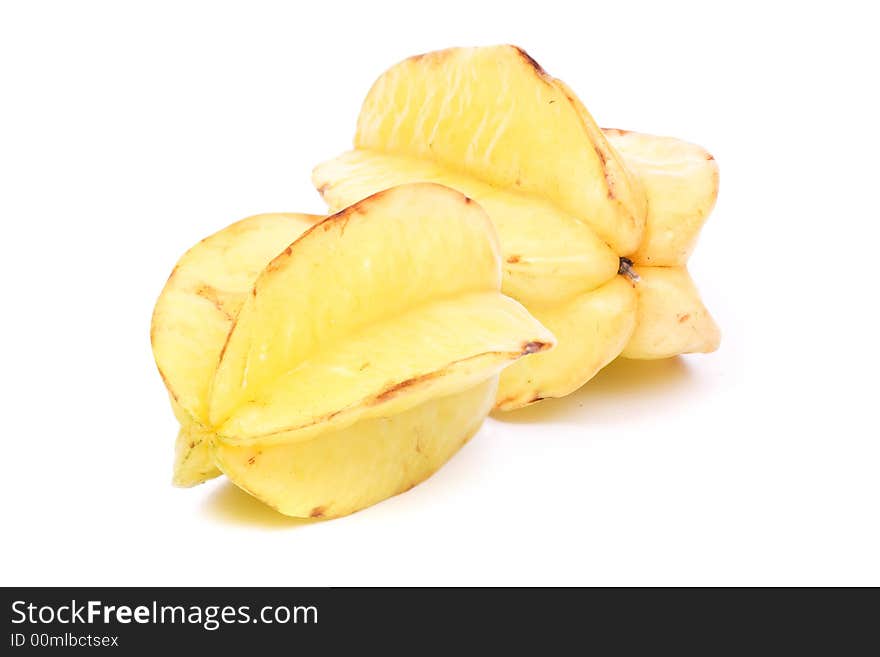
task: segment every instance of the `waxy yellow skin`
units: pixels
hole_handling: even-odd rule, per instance
[[[174,268],[155,306],[151,326],[151,340],[158,367],[169,393],[175,415],[181,425],[175,448],[174,483],[180,486],[192,486],[221,473],[215,466],[211,444],[212,432],[207,426],[209,390],[224,344],[245,299],[258,275],[279,252],[324,217],[304,214],[278,213],[253,216],[233,224],[201,241],[184,254]]]
[[[501,293],[501,258],[495,232],[483,209],[461,193],[431,182],[387,189],[324,219],[302,215],[264,215],[241,221],[196,245],[181,259],[157,302],[152,329],[153,351],[181,427],[176,450],[175,483],[190,486],[223,472],[237,485],[288,516],[329,518],[347,514],[409,489],[432,474],[471,437],[491,409],[500,371],[515,360],[551,348],[556,339],[517,302]]]
[[[313,182],[331,208],[340,208],[387,187],[415,181],[433,181],[458,189],[481,204],[498,230],[504,264],[503,290],[520,301],[558,338],[556,349],[518,362],[503,372],[495,406],[510,410],[545,398],[569,395],[617,356],[648,359],[716,349],[721,337],[687,273],[686,264],[699,231],[717,196],[718,170],[714,158],[699,147],[669,138],[599,128],[575,94],[562,82],[549,76],[527,53],[513,46],[447,49],[407,59],[388,70],[373,85],[360,112],[353,150],[314,168]]]

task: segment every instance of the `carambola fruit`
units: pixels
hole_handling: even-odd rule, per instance
[[[455,190],[431,183],[400,186],[375,194],[325,219],[303,215],[261,215],[239,222],[200,242],[179,260],[156,305],[152,326],[153,351],[181,427],[176,450],[175,482],[190,486],[222,472],[240,487],[286,515],[305,517],[333,517],[347,514],[408,489],[432,474],[474,434],[493,405],[499,372],[518,358],[550,349],[555,338],[517,302],[501,293],[501,254],[492,225],[479,205]]]
[[[600,128],[567,85],[547,74],[526,52],[513,46],[446,49],[407,59],[388,70],[374,84],[362,106],[352,150],[315,168],[312,179],[331,209],[339,209],[390,186],[421,181],[438,182],[466,193],[485,209],[498,231],[504,264],[503,291],[519,300],[558,338],[556,349],[520,361],[503,372],[496,404],[501,409],[516,408],[547,397],[559,397],[574,391],[617,356],[648,359],[715,350],[720,332],[699,297],[686,268],[687,259],[718,192],[718,170],[714,159],[702,148],[670,138]]]

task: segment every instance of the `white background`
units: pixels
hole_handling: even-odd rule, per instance
[[[878,401],[878,131],[876,22],[855,3],[835,2],[825,10],[798,3],[734,3],[727,10],[705,2],[444,2],[238,3],[3,2],[0,12],[0,207],[4,306],[0,360],[3,375],[0,583],[125,585],[592,584],[880,584]],[[674,135],[707,146],[721,163],[721,195],[692,261],[692,273],[725,334],[720,352],[662,362],[614,364],[578,393],[493,420],[437,475],[411,492],[344,519],[311,524],[279,517],[220,479],[187,491],[169,485],[175,423],[151,355],[148,335],[151,307],[176,259],[195,241],[237,219],[262,211],[323,211],[309,180],[311,167],[349,147],[361,99],[376,76],[406,55],[452,46],[515,42],[575,89],[601,125]]]

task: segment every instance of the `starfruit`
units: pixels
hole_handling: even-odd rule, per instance
[[[577,389],[617,356],[648,359],[715,350],[720,332],[699,297],[686,268],[687,259],[717,195],[718,171],[714,158],[701,148],[675,139],[600,128],[567,85],[547,74],[525,51],[512,45],[482,48],[455,48],[412,57],[392,67],[375,82],[361,108],[353,150],[315,167],[312,180],[332,210],[345,206],[384,188],[408,182],[433,181],[458,189],[480,203],[498,229],[504,261],[503,291],[521,301],[559,340],[554,350],[517,363],[503,372],[496,404],[501,409],[516,408],[544,398],[564,396]]]
[[[223,472],[233,483],[288,516],[333,517],[347,514],[409,489],[432,474],[474,434],[493,405],[500,370],[521,357],[551,348],[555,338],[516,301],[500,293],[502,259],[494,230],[484,211],[474,201],[444,186],[427,183],[401,186],[375,194],[325,219],[304,215],[261,215],[239,222],[200,242],[180,259],[156,304],[151,331],[154,356],[181,425],[176,447],[175,482],[186,487]]]

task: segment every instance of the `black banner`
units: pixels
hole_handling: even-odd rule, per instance
[[[335,654],[335,649],[358,647],[398,654],[443,648],[470,653],[469,642],[477,640],[497,648],[504,645],[551,655],[602,647],[602,653],[626,653],[637,648],[697,648],[710,655],[723,648],[744,650],[789,649],[796,643],[807,642],[813,649],[825,646],[835,654],[857,654],[845,648],[863,645],[861,638],[876,622],[877,603],[875,591],[744,590],[578,589],[446,589],[68,588],[3,589],[5,629],[3,654],[50,649],[83,648],[127,654],[182,648],[236,650],[252,655],[262,647],[286,648],[285,653],[317,649],[322,654]]]

